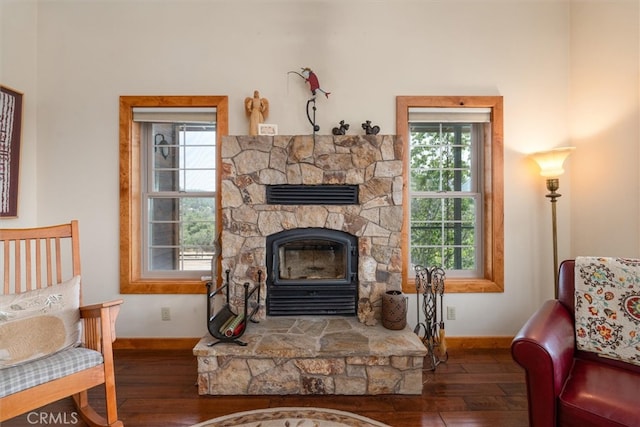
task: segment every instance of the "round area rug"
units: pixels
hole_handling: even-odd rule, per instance
[[[350,412],[321,408],[291,407],[283,407],[281,408],[271,408],[241,412],[219,417],[197,424],[191,427],[391,427],[388,425]]]

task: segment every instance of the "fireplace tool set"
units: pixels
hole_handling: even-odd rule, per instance
[[[212,290],[216,279],[215,275],[206,283],[207,289],[207,323],[209,333],[219,341],[207,345],[211,346],[226,342],[231,342],[241,346],[247,346],[246,342],[239,340],[246,330],[248,320],[254,323],[258,323],[253,317],[259,308],[260,294],[260,290],[262,279],[262,271],[258,270],[258,280],[252,289],[249,289],[250,285],[248,282],[244,283],[244,304],[243,311],[237,310],[236,313],[230,305],[229,284],[229,275],[230,271],[226,270],[225,274],[226,278],[225,283],[221,286]],[[212,315],[211,302],[216,295],[225,290],[225,303],[223,307]],[[249,308],[249,300],[256,293],[255,305]]]
[[[445,339],[445,329],[443,311],[443,301],[445,273],[443,269],[439,267],[426,268],[422,266],[418,265],[414,267],[416,273],[417,315],[418,321],[414,331],[422,340],[427,347],[431,361],[431,370],[435,370],[440,363],[448,361],[448,354]],[[420,300],[422,300],[422,311],[425,317],[425,321],[420,323]]]

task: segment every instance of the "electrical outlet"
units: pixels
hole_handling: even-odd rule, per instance
[[[170,307],[161,307],[161,320],[164,321],[170,321],[171,319]]]
[[[456,310],[455,306],[447,306],[447,320],[455,320],[456,316]]]

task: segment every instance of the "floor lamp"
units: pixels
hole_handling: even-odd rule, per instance
[[[546,197],[550,199],[552,212],[552,227],[553,249],[554,285],[554,293],[556,300],[558,297],[558,265],[557,234],[556,201],[562,195],[556,192],[559,188],[559,176],[564,173],[563,164],[566,159],[576,147],[564,147],[535,153],[530,156],[536,161],[540,168],[540,175],[546,178],[546,187],[549,192]]]

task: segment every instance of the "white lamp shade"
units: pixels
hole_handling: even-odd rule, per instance
[[[534,153],[529,156],[536,161],[540,168],[540,175],[544,177],[556,177],[561,175],[564,173],[563,164],[565,160],[574,149],[575,151],[575,147],[564,147],[546,151]]]

